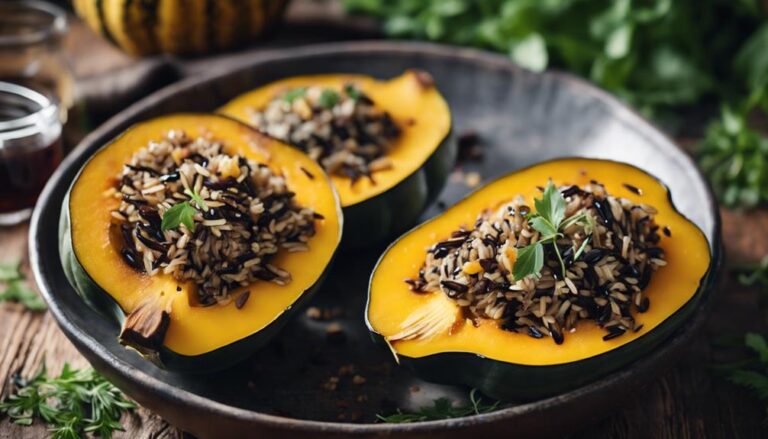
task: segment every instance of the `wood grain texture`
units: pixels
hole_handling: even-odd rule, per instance
[[[26,311],[18,304],[1,304],[0,309],[0,390],[0,397],[4,397],[11,391],[13,374],[19,373],[23,376],[29,376],[37,372],[44,362],[48,368],[50,373],[57,374],[66,362],[76,367],[88,367],[88,364],[61,332],[52,318],[48,313],[34,313]],[[166,423],[157,416],[140,408],[132,414],[124,416],[122,421],[127,431],[116,434],[114,438],[169,439],[182,437],[182,433]],[[22,225],[16,227],[0,229],[0,261],[15,261],[21,259],[24,273],[29,277],[29,268],[26,261],[27,237],[28,225]],[[44,438],[48,436],[45,425],[38,423],[30,427],[23,427],[11,423],[3,418],[0,422],[0,439],[37,438]]]
[[[768,428],[765,423],[766,410],[747,392],[713,377],[707,368],[712,362],[723,360],[719,352],[712,349],[708,341],[721,334],[741,334],[745,331],[768,332],[766,312],[758,306],[758,290],[741,287],[734,279],[725,276],[722,286],[718,289],[713,308],[705,329],[687,349],[678,365],[642,392],[626,395],[625,403],[615,414],[573,435],[578,438],[608,437],[613,438],[748,438],[768,436]],[[80,367],[88,365],[59,330],[50,315],[26,312],[17,305],[0,303],[0,397],[7,395],[12,374],[18,372],[28,375],[37,371],[44,359],[52,373],[57,373],[65,361]],[[723,211],[724,241],[727,255],[735,260],[756,260],[768,251],[768,214],[763,211],[747,214]],[[74,49],[76,71],[81,75],[104,72],[110,67],[121,67],[135,62],[94,37],[82,26],[75,23],[74,28],[78,41],[69,45]],[[122,420],[127,432],[117,434],[116,438],[180,438],[183,434],[146,410],[140,409]],[[27,225],[0,230],[0,261],[26,259]],[[0,439],[47,437],[46,426],[18,427],[3,418],[0,422]],[[295,7],[288,14],[300,20],[327,12],[323,6],[329,2],[306,2],[310,9]],[[338,9],[332,9],[330,14],[338,14]],[[28,275],[26,262],[23,267]]]

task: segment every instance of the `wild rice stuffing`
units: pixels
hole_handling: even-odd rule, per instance
[[[137,270],[153,275],[160,272],[171,274],[180,282],[193,281],[197,286],[199,303],[206,305],[218,302],[227,303],[232,290],[263,279],[283,286],[291,281],[290,273],[269,263],[281,249],[291,252],[308,250],[308,239],[316,233],[314,219],[322,216],[297,204],[283,177],[275,174],[265,165],[224,153],[222,143],[207,137],[190,138],[184,132],[172,131],[161,141],[151,143],[134,154],[118,178],[118,187],[113,196],[122,199],[118,208],[112,212],[113,222],[120,228],[123,244],[121,252],[125,260]],[[181,209],[186,209],[191,217],[185,226],[183,221],[169,227],[166,220]],[[168,213],[176,205],[176,210]]]
[[[609,195],[600,183],[593,181],[583,187],[571,186],[558,188],[566,202],[564,224],[571,217],[584,213],[586,219],[566,227],[556,242],[566,270],[564,279],[561,266],[552,244],[544,244],[544,264],[539,277],[530,276],[517,280],[512,276],[517,250],[538,241],[542,235],[529,224],[527,216],[531,210],[520,196],[495,210],[482,213],[471,230],[462,228],[452,233],[451,237],[430,247],[418,278],[405,280],[414,292],[432,292],[441,291],[458,303],[467,317],[477,324],[478,319],[494,319],[505,330],[528,333],[533,338],[552,337],[557,344],[564,342],[564,333],[575,331],[577,322],[590,319],[607,331],[604,341],[618,337],[629,331],[638,331],[643,326],[636,323],[633,313],[648,311],[650,303],[644,291],[655,271],[666,264],[663,251],[658,245],[660,238],[654,219],[656,211],[653,207]],[[580,253],[574,258],[585,239],[589,240]]]
[[[258,129],[273,137],[298,147],[323,166],[328,173],[350,178],[353,185],[360,177],[368,177],[373,181],[373,172],[391,168],[392,164],[386,155],[390,149],[393,141],[400,136],[401,130],[388,113],[377,108],[372,100],[351,82],[339,90],[315,86],[289,89],[276,96],[264,109],[252,111],[251,121]]]

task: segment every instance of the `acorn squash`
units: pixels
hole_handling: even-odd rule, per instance
[[[278,23],[288,1],[286,0],[115,0],[74,0],[73,5],[76,12],[94,31],[132,55],[147,55],[161,52],[179,54],[200,54],[232,48],[256,39]]]
[[[370,280],[365,320],[374,339],[387,344],[397,360],[428,380],[471,386],[495,398],[507,400],[529,400],[557,394],[597,379],[634,361],[653,350],[688,319],[711,284],[712,255],[706,238],[698,228],[675,209],[668,190],[661,182],[643,171],[627,164],[593,159],[569,158],[540,163],[500,178],[479,189],[438,216],[416,227],[388,247],[379,260]],[[463,226],[472,227],[478,214],[487,209],[492,209],[516,194],[521,194],[526,205],[530,206],[550,178],[557,186],[589,184],[596,181],[605,186],[606,193],[656,208],[655,224],[663,228],[664,234],[658,244],[667,264],[654,272],[644,291],[650,299],[639,312],[632,311],[638,325],[616,337],[592,320],[581,320],[572,331],[552,341],[544,339],[538,331],[509,331],[493,319],[464,320],[460,313],[452,326],[435,328],[435,320],[421,317],[422,331],[432,330],[428,337],[402,337],[403,330],[413,323],[414,316],[433,316],[451,300],[439,291],[417,293],[403,280],[417,278],[425,260],[425,251],[436,242],[452,238],[451,233]]]
[[[73,182],[63,203],[60,225],[60,254],[67,278],[78,293],[90,304],[123,324],[120,342],[135,348],[168,369],[200,372],[225,368],[244,358],[266,342],[318,287],[331,262],[341,238],[343,222],[337,194],[320,167],[299,151],[260,134],[240,122],[219,115],[177,114],[157,118],[137,124],[98,151],[83,167]],[[273,263],[291,273],[293,279],[285,286],[261,280],[232,291],[232,297],[238,297],[247,291],[249,300],[202,306],[194,300],[195,282],[178,282],[172,275],[161,272],[150,276],[129,265],[121,254],[123,243],[118,229],[111,224],[110,214],[121,201],[108,195],[115,187],[117,177],[132,155],[150,142],[162,139],[171,130],[181,130],[194,138],[205,135],[222,142],[224,151],[266,165],[275,173],[284,176],[288,188],[295,193],[296,201],[318,213],[315,235],[309,239],[309,251],[292,253],[281,250],[274,256]],[[316,176],[308,178],[303,169],[309,170]],[[144,323],[132,322],[143,317]]]
[[[346,74],[334,74],[294,77],[274,82],[235,98],[220,109],[221,113],[252,124],[252,111],[263,108],[281,92],[314,86],[325,87],[338,90],[352,83],[373,100],[376,107],[389,114],[402,132],[386,155],[392,165],[389,169],[374,171],[371,178],[364,178],[354,181],[345,176],[331,174],[331,178],[340,196],[345,219],[345,247],[358,248],[384,241],[412,227],[426,206],[437,197],[454,165],[457,151],[456,143],[448,140],[451,130],[451,117],[449,108],[430,75],[424,71],[410,70],[400,76],[386,81],[380,81],[367,76]]]

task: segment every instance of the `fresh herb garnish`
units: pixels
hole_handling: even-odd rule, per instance
[[[8,262],[0,263],[0,282],[7,282],[20,279],[23,277],[19,269],[20,267],[20,262]]]
[[[517,63],[534,70],[542,70],[550,66],[568,70],[589,79],[634,105],[647,115],[654,115],[668,127],[682,127],[681,111],[705,100],[739,105],[747,108],[737,114],[724,114],[721,120],[713,122],[700,151],[701,163],[720,199],[727,205],[749,208],[768,203],[766,138],[746,123],[746,116],[752,110],[768,114],[768,10],[768,3],[754,0],[730,1],[665,0],[596,2],[576,0],[525,1],[519,0],[343,0],[347,12],[368,15],[381,21],[384,32],[392,38],[426,39],[464,46],[473,46],[505,53]]]
[[[184,201],[173,206],[166,211],[163,215],[161,223],[161,228],[163,231],[173,229],[178,227],[182,223],[189,231],[194,231],[195,227],[195,223],[193,217],[197,211],[188,201]]]
[[[332,108],[339,102],[340,98],[339,94],[335,91],[331,89],[324,89],[321,93],[318,101],[321,106],[328,109]]]
[[[498,408],[499,402],[497,401],[492,404],[487,404],[483,402],[481,397],[477,393],[477,389],[472,389],[469,395],[470,401],[470,405],[464,406],[454,406],[452,402],[447,398],[439,398],[434,400],[432,406],[426,406],[413,413],[406,413],[398,409],[396,413],[391,415],[377,415],[378,420],[388,423],[407,423],[454,418],[491,412]]]
[[[189,231],[195,231],[195,223],[193,217],[198,210],[204,211],[208,211],[208,206],[203,198],[195,191],[187,188],[184,192],[193,201],[197,208],[189,201],[185,201],[177,204],[168,209],[163,215],[160,228],[164,231],[176,228],[183,224]]]
[[[759,1],[726,1],[666,0],[593,2],[586,0],[523,1],[519,0],[343,0],[348,12],[369,15],[381,21],[384,32],[392,38],[423,39],[493,50],[506,54],[518,64],[538,71],[550,66],[580,74],[647,111],[667,110],[674,106],[689,105],[708,95],[742,94],[765,86],[768,69],[765,47],[768,36],[768,28],[765,24],[766,7]],[[721,60],[732,60],[726,67]]]
[[[30,426],[37,417],[50,426],[53,439],[73,439],[84,437],[88,432],[104,438],[111,438],[114,431],[123,431],[120,419],[123,413],[137,406],[125,398],[120,391],[99,374],[92,369],[75,369],[66,364],[58,377],[48,377],[45,366],[34,376],[28,380],[16,377],[17,390],[4,401],[0,403],[0,413],[8,416],[16,424]]]
[[[517,257],[513,267],[513,277],[518,280],[530,276],[538,276],[544,264],[544,249],[540,242],[536,244],[524,247],[518,250]]]
[[[561,232],[576,223],[583,223],[586,232],[590,234],[575,252],[580,255],[584,250],[594,227],[591,216],[584,212],[572,216],[565,221],[566,202],[562,194],[550,179],[540,199],[534,199],[534,204],[536,211],[528,214],[528,221],[532,228],[540,233],[540,239],[535,243],[519,249],[513,269],[513,275],[515,279],[519,280],[529,276],[538,277],[544,264],[544,249],[546,244],[551,244],[560,265],[564,277],[566,268],[556,241],[559,237],[563,236]]]
[[[742,285],[749,286],[753,286],[768,287],[768,254],[761,261],[757,263],[743,264],[734,268],[737,275],[737,279]]]
[[[353,84],[349,83],[344,85],[344,91],[348,97],[349,96],[352,99],[356,101],[361,97],[361,93]]]
[[[191,190],[188,188],[183,191],[187,195],[194,201],[197,206],[197,208],[206,211],[209,209],[205,201],[195,190]]]
[[[307,91],[307,87],[299,87],[288,91],[281,97],[285,102],[292,103],[296,99],[305,96]]]
[[[0,291],[0,302],[14,302],[19,303],[28,310],[38,312],[46,310],[47,308],[46,304],[36,291],[28,286],[20,269],[20,261],[13,263],[0,263],[0,283],[4,283],[6,286],[4,290]]]
[[[738,345],[747,349],[750,355],[745,359],[733,363],[716,365],[712,368],[715,372],[720,374],[733,384],[750,389],[755,393],[758,398],[766,404],[766,409],[768,413],[768,343],[762,335],[754,333],[747,333]]]
[[[6,290],[0,293],[0,302],[6,301],[19,303],[24,306],[28,311],[41,312],[46,310],[47,306],[41,297],[21,279],[9,281]]]
[[[722,202],[730,207],[744,207],[749,208],[768,202],[768,138],[750,128],[747,121],[748,109],[737,110],[724,106],[721,111],[721,118],[709,125],[705,137],[699,146],[699,164],[711,182],[716,193]]]

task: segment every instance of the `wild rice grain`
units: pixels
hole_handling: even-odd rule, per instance
[[[251,122],[260,130],[274,137],[298,147],[323,166],[327,173],[351,179],[352,184],[362,177],[369,178],[374,183],[372,172],[390,169],[393,163],[386,156],[401,133],[401,129],[387,112],[376,107],[374,101],[354,84],[350,82],[339,89],[316,86],[288,89],[275,96],[263,109],[251,109]]]
[[[530,209],[520,196],[480,214],[472,229],[460,228],[428,249],[418,277],[406,281],[414,293],[441,292],[456,301],[469,320],[488,319],[496,321],[505,330],[526,333],[533,338],[552,337],[556,343],[562,343],[566,332],[574,332],[580,320],[591,320],[609,331],[606,340],[621,336],[629,328],[638,327],[632,313],[646,311],[651,303],[643,291],[655,271],[666,264],[663,251],[658,245],[659,237],[653,217],[655,210],[652,206],[634,204],[631,200],[611,196],[600,183],[593,181],[583,187],[572,185],[559,188],[566,199],[566,218],[582,213],[590,220],[569,226],[557,243],[566,262],[566,277],[562,279],[560,264],[551,244],[545,244],[545,262],[538,278],[515,279],[512,274],[517,250],[540,239],[539,233],[529,224],[526,216]],[[576,250],[586,241],[584,251],[573,261]]]
[[[315,212],[296,204],[284,178],[275,174],[266,166],[241,157],[228,155],[223,144],[206,136],[190,138],[180,131],[174,131],[158,142],[153,142],[136,152],[118,177],[119,185],[112,196],[120,200],[119,208],[111,212],[112,217],[122,221],[121,232],[124,249],[120,250],[124,260],[134,268],[152,275],[160,272],[172,275],[180,282],[194,282],[200,304],[228,303],[230,292],[260,279],[283,285],[291,281],[290,273],[268,264],[281,248],[290,248],[291,252],[308,250],[306,243],[315,232]],[[167,211],[181,202],[187,202],[194,207],[194,231],[184,226],[161,230],[162,219]],[[193,191],[206,202],[202,207],[188,194]],[[247,295],[241,294],[237,300],[247,300]],[[262,274],[266,268],[270,275]]]

